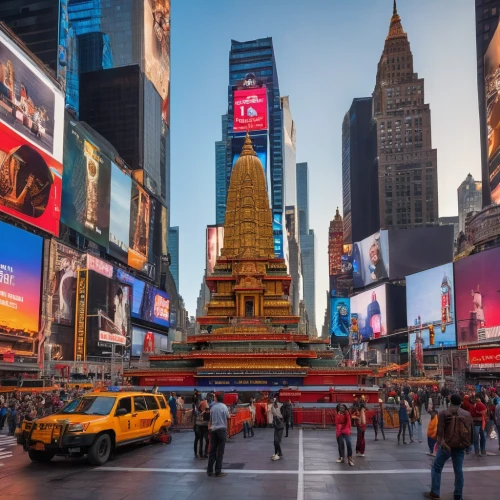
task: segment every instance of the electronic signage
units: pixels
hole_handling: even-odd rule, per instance
[[[500,368],[500,347],[492,347],[494,348],[477,349],[473,349],[469,350],[469,360],[471,367],[478,369],[485,369]]]
[[[351,261],[354,285],[354,288],[361,288],[381,280],[389,277],[389,252],[388,233],[385,229],[367,238],[360,242],[353,243],[352,256]]]
[[[111,180],[110,203],[109,243],[109,254],[125,263],[128,263],[130,232],[131,208],[132,180],[130,176],[119,168],[115,163],[111,162]]]
[[[267,183],[267,134],[249,134],[252,141],[252,146],[263,167]],[[236,136],[231,139],[232,149],[232,168],[235,164],[239,158],[245,141],[246,136]]]
[[[78,271],[86,267],[86,256],[80,252],[61,243],[51,240],[50,246],[49,287],[49,309],[53,323],[69,325],[73,325],[75,317],[76,288],[78,275]]]
[[[107,155],[103,154],[93,139],[80,124],[67,117],[65,135],[63,186],[61,222],[107,249],[109,240],[111,163]]]
[[[2,222],[0,222],[0,239],[2,243],[0,247],[0,339],[1,349],[12,351],[18,354],[30,355],[34,354],[34,344],[38,339],[40,312],[43,239],[31,233]]]
[[[351,297],[350,301],[351,311],[351,315],[357,313],[359,333],[362,341],[367,341],[371,339],[375,339],[386,336],[388,332],[387,321],[387,307],[386,286],[385,284]]]
[[[485,90],[487,131],[488,131],[487,143],[488,165],[489,179],[492,203],[496,204],[500,204],[500,104],[499,100],[500,94],[500,28],[497,26],[484,57],[484,80]]]
[[[283,214],[279,212],[273,212],[273,232],[274,250],[275,258],[284,258],[283,237],[283,224],[282,226],[283,218]]]
[[[330,300],[330,335],[337,337],[348,337],[351,324],[350,313],[350,298],[344,298],[332,297]]]
[[[165,123],[169,126],[170,54],[170,0],[144,0],[144,51],[145,73],[147,78],[151,81],[158,92],[162,100],[162,116]]]
[[[267,119],[267,87],[244,90],[233,90],[234,104],[234,117],[233,132],[239,132],[257,130],[267,130],[268,126]]]
[[[68,12],[68,0],[60,0],[59,5],[59,40],[58,49],[57,72],[57,77],[64,92],[66,90],[68,55],[68,47],[70,26]]]
[[[480,343],[485,343],[500,339],[500,290],[500,248],[494,248],[459,260],[454,263],[455,277],[455,297],[457,324],[457,338],[459,346]]]
[[[456,319],[454,303],[454,295],[455,291],[452,262],[415,274],[406,277],[407,324],[410,332],[410,347],[414,350],[416,341],[420,344],[422,349],[456,347]]]
[[[131,357],[140,357],[144,353],[154,353],[156,351],[165,352],[169,352],[168,336],[164,335],[141,328],[133,325],[132,334],[132,340]]]
[[[132,188],[130,216],[129,244],[128,261],[128,265],[140,271],[144,271],[148,261],[150,223],[151,211],[150,198],[146,191],[136,182],[132,180]]]
[[[206,271],[208,276],[212,275],[218,258],[220,257],[224,242],[224,226],[220,225],[216,225],[212,226],[207,226],[207,241],[206,246],[207,250],[206,259]]]

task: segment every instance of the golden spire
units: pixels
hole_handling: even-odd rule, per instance
[[[248,131],[247,130],[245,141],[243,146],[242,151],[240,156],[257,156],[253,148],[250,136]]]
[[[334,219],[336,221],[342,221],[342,218],[339,211],[339,207],[337,207],[336,212]]]
[[[396,0],[394,0],[393,10],[393,14],[390,23],[389,33],[386,39],[402,38],[406,38],[407,34],[404,31],[401,23],[401,19],[397,11]]]

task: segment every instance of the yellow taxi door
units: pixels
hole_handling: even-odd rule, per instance
[[[148,409],[147,402],[148,395],[133,396],[134,409],[133,418],[134,416],[135,434],[135,438],[146,437],[152,434],[152,428],[154,415],[153,410]]]
[[[116,434],[116,443],[130,440],[135,438],[135,425],[134,421],[136,417],[133,416],[132,407],[132,397],[129,396],[120,398],[115,410],[115,415],[114,417],[115,421],[114,425]],[[123,415],[117,415],[118,409],[125,409],[127,413]]]

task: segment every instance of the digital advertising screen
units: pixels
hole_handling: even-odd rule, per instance
[[[351,261],[354,285],[354,288],[362,288],[378,281],[389,277],[389,244],[388,233],[385,229],[361,241],[353,244]]]
[[[359,332],[361,340],[366,341],[386,336],[388,332],[387,321],[387,307],[386,286],[385,284],[363,292],[350,298],[351,315],[357,314]]]
[[[284,258],[283,235],[283,214],[278,212],[273,212],[273,230],[274,250],[275,258]]]
[[[153,332],[149,330],[135,326],[133,325],[131,357],[139,357],[144,353],[155,353],[156,351],[165,352],[169,352],[169,346],[168,337],[159,333]]]
[[[348,337],[351,323],[350,312],[350,299],[348,298],[330,297],[330,335],[337,337]]]
[[[92,138],[81,125],[74,121],[67,115],[65,135],[63,186],[61,220],[66,225],[107,249],[109,240],[110,207],[111,162],[107,155],[103,154]]]
[[[249,134],[252,141],[252,146],[254,150],[262,164],[267,182],[267,151],[268,147],[267,140],[267,133],[262,134]],[[232,138],[232,153],[233,157],[232,164],[233,168],[240,156],[245,140],[245,136],[237,136]]]
[[[5,347],[12,350],[18,340],[20,344],[34,342],[38,336],[40,317],[40,311],[43,238],[5,223],[0,222],[0,278],[0,352]]]
[[[234,117],[233,132],[240,132],[258,130],[267,130],[268,126],[267,117],[267,87],[244,90],[233,90],[234,106]]]
[[[224,242],[224,226],[220,225],[219,226],[213,225],[215,226],[207,226],[207,231],[206,233],[207,237],[206,250],[207,248],[206,261],[206,267],[207,275],[212,275],[214,271],[214,268],[218,258],[220,257]]]
[[[132,187],[130,216],[129,239],[128,265],[142,272],[148,262],[150,223],[150,197],[146,191],[136,182],[132,180]]]
[[[50,253],[50,259],[51,261],[49,279],[50,284],[49,291],[49,309],[51,313],[52,322],[67,325],[74,325],[75,311],[76,291],[78,271],[86,267],[86,255],[61,243],[51,240]]]
[[[454,264],[455,276],[455,297],[457,324],[457,338],[459,346],[480,343],[485,343],[500,339],[500,290],[500,248],[495,248],[457,260]]]
[[[489,179],[490,185],[492,203],[496,204],[500,204],[500,104],[499,100],[500,84],[500,27],[497,26],[484,57],[484,78],[486,105],[486,115],[488,136],[487,141]]]
[[[170,302],[169,295],[165,292],[158,289],[150,284],[146,284],[144,288],[141,302],[138,309],[138,314],[133,314],[133,316],[148,322],[169,328],[170,324]]]
[[[131,209],[132,181],[131,177],[120,169],[115,163],[111,162],[111,180],[110,203],[109,243],[109,253],[114,257],[125,263],[128,263],[130,232]]]
[[[169,99],[170,77],[170,0],[144,0],[144,51],[145,73],[147,78],[151,81],[158,92],[162,100],[162,116],[165,123],[169,126]]]
[[[440,266],[415,274],[406,277],[406,286],[407,322],[410,331],[415,330],[415,334],[410,334],[411,340],[410,344],[413,350],[417,337],[423,349],[456,347],[456,319],[454,301],[455,289],[453,271],[453,265],[450,261],[447,265]]]

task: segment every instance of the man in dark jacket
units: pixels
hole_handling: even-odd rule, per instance
[[[292,416],[292,409],[291,400],[287,400],[289,401],[284,402],[281,408],[281,413],[283,417],[285,425],[285,437],[288,437],[290,423]]]
[[[473,442],[474,436],[474,425],[470,413],[460,408],[462,401],[461,397],[457,394],[451,395],[451,404],[450,408],[439,412],[438,418],[437,441],[439,445],[438,451],[432,466],[431,473],[431,491],[424,493],[426,497],[432,499],[439,499],[440,495],[441,473],[446,462],[451,456],[455,477],[454,500],[462,500],[462,494],[464,482],[463,469],[463,464],[465,453],[465,449]],[[460,418],[463,421],[469,434],[465,436],[468,444],[458,445],[456,437],[461,425],[456,421]],[[451,430],[450,426],[454,424],[455,428]],[[463,435],[458,441],[464,440]]]

